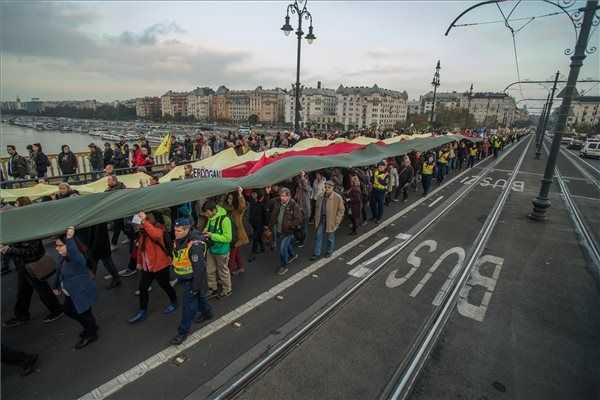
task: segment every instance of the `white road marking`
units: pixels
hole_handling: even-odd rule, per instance
[[[457,306],[458,312],[462,315],[480,322],[484,320],[487,310],[490,301],[500,274],[504,262],[503,258],[490,255],[486,255],[479,258],[470,276],[469,280],[465,286],[461,291]],[[486,290],[479,305],[470,303],[468,297],[471,290],[475,286],[481,286]],[[495,264],[491,277],[481,276],[481,266],[487,263]]]
[[[361,265],[359,265],[351,270],[348,274],[357,278],[362,278],[368,274],[372,270]]]
[[[396,238],[404,241],[409,239],[413,236],[412,235],[405,233],[400,233],[395,236],[395,238]]]
[[[407,261],[412,267],[405,275],[399,278],[396,275],[398,271],[397,269],[391,271],[386,280],[386,286],[389,288],[394,288],[400,286],[412,277],[412,276],[420,266],[423,259],[419,257],[415,254],[423,247],[428,247],[429,254],[433,252],[437,249],[437,242],[434,240],[425,240],[415,247],[407,257]]]
[[[104,399],[122,388],[138,379],[148,372],[167,362],[182,351],[192,347],[204,339],[221,329],[229,325],[255,308],[276,296],[299,281],[319,270],[330,261],[337,258],[414,209],[440,191],[444,189],[462,177],[469,170],[466,170],[456,176],[435,189],[427,196],[421,198],[402,210],[340,248],[333,253],[332,257],[319,260],[251,300],[196,331],[180,346],[170,346],[143,361],[135,366],[80,397],[80,400],[97,400]]]
[[[569,150],[564,150],[569,153],[575,157],[580,161],[584,163],[594,170],[596,173],[600,174],[600,170],[595,167],[591,164],[589,163],[581,157],[580,157],[575,153]]]
[[[485,177],[479,182],[479,186],[484,187],[499,188],[504,189],[507,183],[507,179],[499,179],[494,182],[492,177]],[[524,192],[525,182],[523,181],[518,181],[513,181],[512,190],[518,192]],[[466,185],[471,185],[479,176],[469,176],[471,177],[466,177],[460,182]]]
[[[444,198],[444,196],[441,196],[437,198],[437,199],[430,203],[428,207],[430,208],[432,207]]]
[[[361,259],[367,254],[371,252],[374,249],[389,239],[388,237],[384,237],[370,246],[362,252],[348,262],[347,261],[347,265],[352,265],[354,264]]]
[[[462,264],[465,258],[465,251],[460,247],[454,247],[444,252],[440,257],[439,257],[417,285],[410,294],[411,297],[416,297],[437,269],[446,258],[451,255],[454,254],[458,255],[458,260],[456,264],[459,269]],[[450,284],[446,282],[442,288],[440,291],[444,289],[445,286]],[[455,267],[451,273],[452,274],[457,267]]]

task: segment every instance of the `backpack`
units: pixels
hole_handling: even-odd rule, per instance
[[[230,215],[221,215],[217,220],[215,226],[217,233],[222,234],[223,232],[223,227],[222,225],[225,218],[229,218],[231,227],[232,238],[230,244],[234,244],[233,245],[237,242],[238,238],[237,232],[237,228],[234,223],[229,216]]]

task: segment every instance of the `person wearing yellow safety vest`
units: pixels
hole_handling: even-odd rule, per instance
[[[427,153],[425,156],[421,171],[423,191],[423,196],[425,196],[429,193],[431,186],[432,181],[435,167],[434,157],[432,153]]]
[[[438,170],[437,179],[440,184],[443,180],[445,175],[448,174],[448,166],[449,158],[450,154],[448,149],[445,147],[439,151],[438,156]]]
[[[384,162],[379,162],[373,174],[373,178],[371,202],[371,208],[373,216],[373,220],[375,223],[379,223],[383,216],[383,211],[386,193],[389,180],[389,175],[386,171],[386,166]]]
[[[469,150],[468,167],[471,168],[473,167],[477,158],[478,151],[476,146],[473,142],[469,148]]]
[[[494,136],[492,140],[492,146],[493,150],[494,158],[497,158],[501,147],[501,141],[500,137],[496,136]]]
[[[171,345],[179,345],[185,341],[190,331],[193,320],[198,323],[213,319],[213,312],[207,298],[206,254],[207,250],[204,236],[192,228],[192,221],[188,218],[181,218],[175,221],[175,241],[173,246],[172,261],[174,271],[182,288],[182,317],[177,334],[171,341]]]

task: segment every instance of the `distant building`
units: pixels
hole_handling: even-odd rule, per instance
[[[581,96],[573,99],[567,123],[570,128],[576,125],[588,125],[595,126],[600,124],[600,96]]]
[[[161,113],[162,117],[170,116],[171,117],[178,117],[187,116],[187,104],[188,92],[177,92],[169,91],[162,96],[161,97]]]
[[[226,101],[228,105],[229,115],[229,120],[239,123],[247,122],[250,116],[250,96],[248,91],[229,91],[226,95]]]
[[[258,121],[262,123],[267,123],[271,124],[281,122],[283,122],[285,110],[285,91],[279,88],[266,90],[259,86],[254,90],[249,92],[250,110],[250,115],[256,115]]]
[[[468,93],[461,93],[454,91],[452,92],[440,92],[436,93],[435,101],[436,103],[436,109],[443,107],[450,110],[466,109],[468,105]],[[419,101],[420,105],[420,114],[427,114],[431,113],[433,102],[433,92],[430,91],[426,94],[421,96]]]
[[[484,124],[496,122],[503,126],[510,127],[515,120],[516,109],[516,102],[511,96],[501,93],[483,92],[485,93],[474,93],[471,97],[469,112],[474,118],[476,124]]]
[[[319,81],[316,88],[305,88],[301,90],[300,97],[300,126],[304,128],[309,127],[320,129],[329,129],[336,121],[336,112],[337,96],[334,89],[326,89],[321,87],[321,82]],[[285,97],[285,114],[284,119],[286,123],[294,124],[295,115],[295,90],[291,90]]]
[[[145,97],[136,99],[136,117],[143,119],[151,119],[159,117],[162,115],[161,110],[161,98],[157,97]]]
[[[407,103],[407,113],[413,115],[422,113],[420,112],[421,108],[419,100],[412,100]]]
[[[406,120],[408,108],[407,109],[408,96],[406,92],[396,91],[380,88],[376,84],[372,87],[345,87],[340,85],[336,91],[337,102],[336,115],[336,120],[344,125],[344,129],[357,128],[361,129],[370,128],[383,129],[392,128],[398,123]]]
[[[32,98],[31,100],[23,103],[23,109],[28,112],[31,113],[38,113],[42,111],[43,111],[43,102],[38,98]]]
[[[188,94],[187,101],[187,115],[190,116],[199,121],[206,121],[210,119],[210,112],[211,102],[212,98],[215,93],[213,89],[206,87],[201,88],[197,88],[192,91]]]
[[[210,107],[210,119],[214,121],[231,121],[231,115],[228,102],[226,96],[229,91],[226,87],[222,85],[217,90],[214,96],[212,97]]]

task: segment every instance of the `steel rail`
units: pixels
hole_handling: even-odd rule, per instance
[[[466,263],[457,279],[453,283],[452,290],[446,293],[440,306],[436,308],[421,329],[408,355],[399,366],[380,398],[391,399],[395,400],[408,398],[420,373],[446,324],[455,308],[462,289],[466,283],[476,262],[479,258],[491,235],[512,189],[512,184],[518,174],[533,138],[530,138],[509,179],[506,186],[497,200],[492,210],[478,234],[471,249]]]
[[[230,399],[234,397],[287,354],[329,317],[359,289],[410,244],[414,242],[418,237],[443,216],[457,203],[475,188],[477,183],[492,171],[494,167],[517,148],[521,142],[517,142],[507,151],[487,166],[473,183],[465,188],[450,202],[439,211],[415,233],[405,241],[380,264],[327,306],[293,334],[288,337],[271,351],[237,376],[229,383],[218,389],[208,397],[212,400],[221,400]]]

